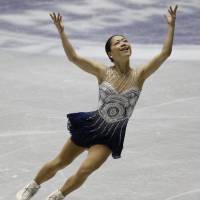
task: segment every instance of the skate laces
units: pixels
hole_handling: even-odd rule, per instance
[[[23,194],[24,195],[28,197],[30,197],[34,195],[40,187],[41,186],[35,186],[30,184],[26,186],[25,186]]]
[[[64,198],[64,197],[61,192],[61,191],[58,190],[55,194],[51,194],[53,195],[49,197],[48,200],[63,200]]]

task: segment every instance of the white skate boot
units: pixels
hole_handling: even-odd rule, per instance
[[[34,181],[32,181],[19,191],[16,195],[16,199],[19,200],[29,200],[34,196],[41,186],[39,185],[33,180]]]
[[[65,198],[61,191],[58,189],[57,190],[53,192],[48,196],[46,200],[63,200]]]

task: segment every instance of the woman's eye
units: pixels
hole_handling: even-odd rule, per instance
[[[117,45],[120,41],[118,41],[113,45]],[[126,39],[122,41],[127,42],[128,42]]]

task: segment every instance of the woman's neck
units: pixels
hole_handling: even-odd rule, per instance
[[[115,62],[114,65],[115,70],[120,74],[124,74],[122,75],[129,73],[131,69],[130,64],[129,66],[129,61],[130,60],[126,61]]]

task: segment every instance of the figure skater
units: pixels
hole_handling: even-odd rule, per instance
[[[170,6],[168,10],[169,14],[165,15],[168,26],[167,35],[161,52],[152,59],[149,63],[136,68],[132,68],[129,63],[129,59],[132,51],[131,46],[127,39],[122,35],[114,35],[109,38],[105,46],[106,52],[113,65],[108,67],[101,63],[81,57],[75,51],[64,32],[64,28],[61,15],[53,13],[50,15],[59,32],[66,55],[70,61],[85,71],[93,75],[97,78],[99,85],[99,100],[98,109],[93,111],[87,112],[68,113],[66,116],[68,120],[66,124],[71,136],[68,138],[61,151],[56,157],[45,164],[39,171],[34,179],[16,194],[18,200],[29,200],[40,188],[42,183],[52,178],[60,170],[67,166],[84,151],[87,149],[88,153],[86,158],[78,169],[61,187],[50,194],[46,200],[62,200],[70,193],[78,188],[85,182],[89,175],[96,170],[106,161],[111,153],[114,159],[120,158],[123,147],[124,138],[127,124],[140,95],[144,81],[154,72],[158,69],[161,65],[171,54],[175,27],[177,4],[174,9]]]

